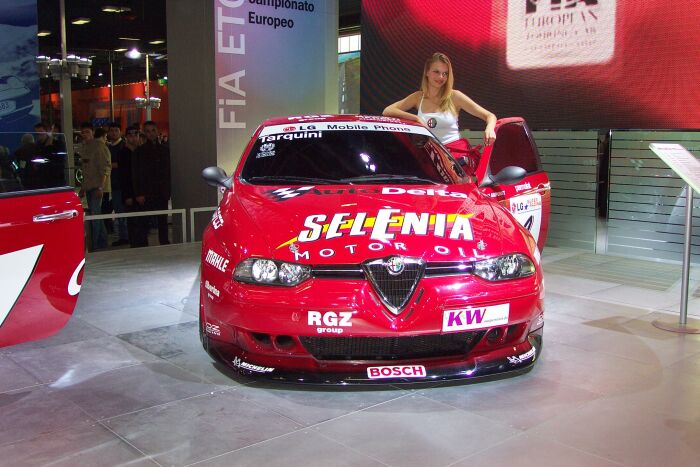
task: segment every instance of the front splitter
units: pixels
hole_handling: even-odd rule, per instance
[[[439,381],[461,380],[466,382],[520,374],[528,372],[539,358],[542,348],[542,328],[529,334],[527,340],[519,345],[513,346],[504,354],[503,349],[474,357],[455,358],[449,361],[442,359],[427,359],[407,361],[336,361],[330,362],[333,369],[317,368],[311,370],[295,368],[285,368],[285,358],[265,356],[248,352],[233,344],[228,344],[212,340],[209,341],[208,352],[212,357],[243,375],[260,379],[291,383],[331,385],[362,384],[366,385],[387,384],[404,384],[427,383]],[[425,367],[425,376],[417,377],[391,377],[369,378],[367,367],[396,367],[411,365]]]

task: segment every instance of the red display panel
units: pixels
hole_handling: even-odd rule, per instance
[[[373,114],[381,112],[385,106],[419,89],[424,62],[433,52],[441,51],[452,58],[456,87],[499,116],[523,116],[534,129],[554,129],[629,128],[648,129],[700,127],[700,27],[700,2],[674,2],[666,0],[548,0],[468,1],[398,0],[394,1],[362,0],[362,29],[361,112]],[[460,127],[477,128],[480,122],[462,114]]]

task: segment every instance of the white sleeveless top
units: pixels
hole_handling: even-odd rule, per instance
[[[443,144],[448,144],[461,138],[460,137],[458,129],[458,117],[449,111],[441,112],[436,112],[426,113],[422,112],[422,107],[423,97],[421,97],[417,115],[425,121],[432,132]]]

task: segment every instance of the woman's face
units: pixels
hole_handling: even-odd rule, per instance
[[[428,83],[433,86],[439,88],[444,85],[448,78],[448,65],[440,61],[436,61],[431,64],[427,73]]]

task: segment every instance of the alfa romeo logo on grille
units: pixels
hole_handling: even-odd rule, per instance
[[[390,275],[397,275],[404,271],[405,264],[403,256],[391,256],[385,261],[385,266]]]

